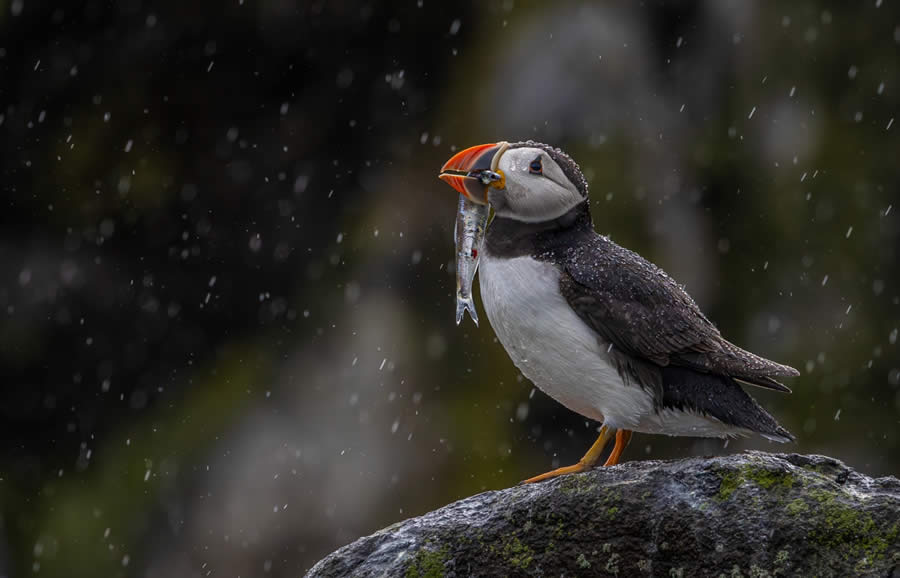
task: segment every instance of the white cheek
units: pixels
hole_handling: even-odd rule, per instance
[[[510,159],[507,169],[510,172],[514,172],[523,171],[527,170],[528,163],[523,160],[515,159]]]

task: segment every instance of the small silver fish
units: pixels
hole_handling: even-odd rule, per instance
[[[464,315],[464,311],[468,311],[474,323],[478,326],[478,318],[472,295],[472,285],[478,266],[490,211],[489,205],[476,203],[460,194],[455,227],[455,243],[457,251],[456,266],[457,291],[456,296],[456,325],[460,324]]]

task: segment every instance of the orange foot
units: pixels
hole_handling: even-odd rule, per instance
[[[631,430],[618,430],[616,433],[616,440],[615,445],[610,455],[604,465],[605,466],[610,466],[617,465],[621,455],[631,440],[632,432]]]
[[[562,475],[582,472],[593,468],[597,463],[607,443],[612,437],[612,432],[604,425],[597,440],[579,462],[573,465],[559,468],[525,480],[521,483],[526,484],[539,482]],[[631,430],[619,430],[615,432],[616,443],[604,466],[616,465],[622,453],[630,441],[632,434]]]
[[[590,469],[594,466],[587,465],[580,461],[573,465],[558,468],[554,470],[532,477],[521,482],[521,484],[527,484],[534,483],[562,475],[582,472]]]

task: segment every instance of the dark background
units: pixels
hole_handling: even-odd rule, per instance
[[[686,287],[731,341],[801,370],[790,395],[751,391],[799,440],[793,445],[636,435],[626,459],[658,459],[755,449],[828,453],[873,476],[900,471],[900,267],[900,172],[897,121],[900,24],[896,2],[756,4],[735,1],[622,3],[397,1],[51,2],[0,0],[0,373],[0,576],[297,576],[332,549],[392,522],[577,460],[595,438],[595,425],[555,404],[517,373],[488,325],[453,324],[453,191],[435,178],[439,166],[462,146],[532,138],[563,147],[580,163],[590,183],[596,228],[661,265]]]

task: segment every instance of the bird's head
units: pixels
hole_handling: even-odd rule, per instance
[[[491,205],[497,216],[533,223],[557,219],[587,199],[587,183],[576,163],[562,151],[545,144],[529,141],[514,143],[500,142],[471,147],[459,152],[444,164],[439,177],[474,202]]]

